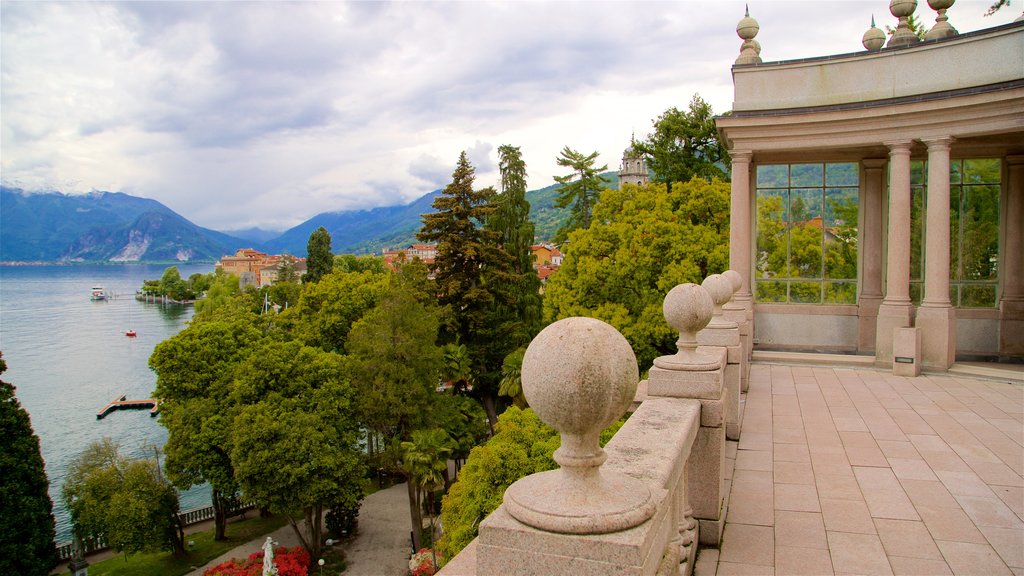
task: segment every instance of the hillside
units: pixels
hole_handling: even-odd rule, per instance
[[[215,261],[224,254],[234,252],[244,241],[219,232],[199,227],[155,200],[140,198],[121,193],[95,192],[83,195],[70,195],[57,192],[28,194],[17,188],[0,187],[0,262],[38,261],[43,262],[105,261],[113,262]]]

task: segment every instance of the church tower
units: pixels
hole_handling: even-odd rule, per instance
[[[649,175],[645,160],[641,154],[635,150],[635,139],[631,137],[631,145],[624,151],[619,176],[620,187],[623,184],[633,184],[641,186],[646,185],[649,180]]]

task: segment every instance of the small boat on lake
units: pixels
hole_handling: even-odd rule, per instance
[[[91,292],[90,299],[93,301],[104,301],[109,299],[109,295],[105,289],[102,285],[96,285],[92,287]]]

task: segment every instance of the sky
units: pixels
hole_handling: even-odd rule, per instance
[[[542,188],[567,171],[555,164],[562,147],[601,154],[597,163],[616,170],[633,133],[640,140],[652,130],[652,122],[669,107],[684,109],[697,93],[719,114],[732,105],[731,67],[742,44],[734,29],[744,13],[744,1],[679,1],[497,2],[0,2],[0,181],[30,191],[115,191],[158,200],[200,226],[227,231],[254,227],[282,231],[323,212],[405,204],[448,183],[462,150],[476,169],[476,187],[498,185],[497,148],[506,143],[520,148],[527,166],[529,189]],[[772,61],[862,51],[861,38],[873,15],[879,27],[896,24],[885,0],[809,1],[749,0],[750,15],[759,21],[763,60]],[[989,17],[982,16],[992,1],[959,1],[949,11],[950,23],[962,33],[1011,22],[1022,13],[1017,2]],[[921,0],[916,13],[930,28],[936,14]]]

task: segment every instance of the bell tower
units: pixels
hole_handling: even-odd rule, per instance
[[[643,155],[635,150],[635,137],[631,137],[631,145],[624,151],[619,174],[620,185],[625,184],[632,184],[640,186],[646,185],[649,181],[649,176],[647,167]]]

